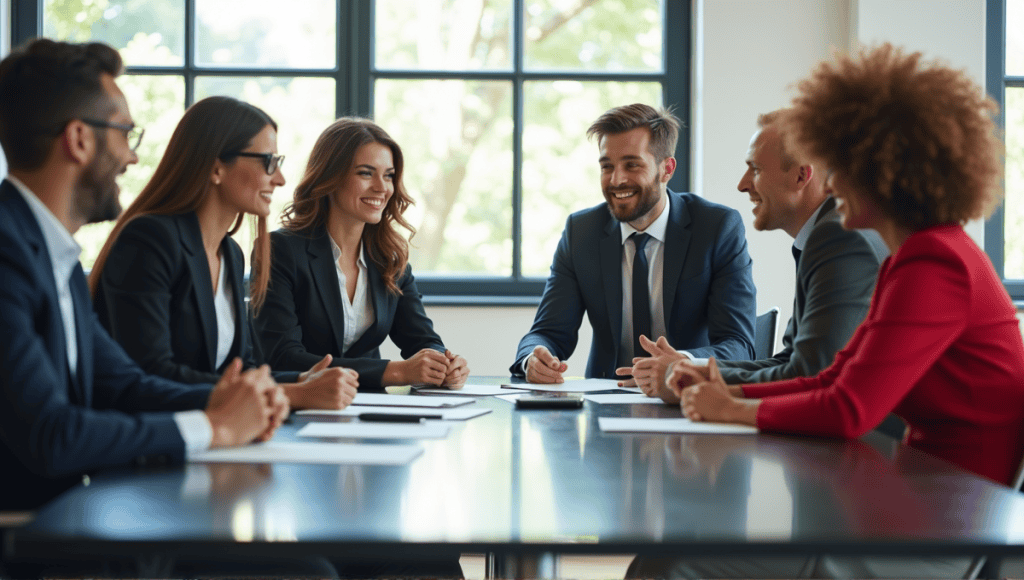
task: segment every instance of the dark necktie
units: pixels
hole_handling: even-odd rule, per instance
[[[644,233],[635,233],[631,235],[635,248],[635,254],[633,262],[632,277],[633,338],[633,357],[644,357],[650,355],[640,345],[639,336],[643,335],[651,339],[651,319],[650,296],[648,284],[649,263],[645,251],[645,247],[651,236]]]
[[[799,262],[802,251],[794,246],[791,247],[791,248],[793,256],[797,264],[799,266]]]

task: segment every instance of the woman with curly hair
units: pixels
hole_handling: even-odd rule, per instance
[[[1013,305],[987,256],[962,229],[965,222],[988,215],[999,198],[1003,151],[992,118],[998,107],[966,74],[885,45],[833,64],[823,64],[801,85],[785,130],[808,155],[833,171],[828,183],[846,228],[874,228],[892,251],[880,269],[869,313],[831,365],[816,376],[753,385],[725,386],[712,359],[705,368],[676,363],[668,380],[680,394],[682,411],[692,420],[748,424],[765,431],[855,439],[873,428],[891,411],[907,422],[905,444],[952,462],[959,467],[1009,485],[1024,455],[1024,345]],[[870,577],[961,577],[969,564],[966,558],[823,558],[813,561],[676,562],[669,575],[766,577],[829,576]]]
[[[270,363],[276,368],[299,370],[331,354],[335,363],[358,371],[362,389],[379,389],[389,385],[428,384],[460,388],[469,372],[465,359],[446,349],[425,313],[408,261],[408,243],[395,226],[415,231],[402,215],[412,202],[403,185],[403,156],[400,147],[386,132],[370,120],[350,117],[337,120],[320,135],[310,156],[305,172],[283,217],[283,228],[271,234],[272,264],[266,302],[256,318],[256,328]],[[400,349],[403,360],[391,361],[380,358],[379,345],[389,336]]]

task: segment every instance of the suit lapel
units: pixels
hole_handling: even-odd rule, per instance
[[[74,383],[81,398],[80,403],[86,407],[91,407],[91,400],[93,369],[92,310],[92,305],[82,266],[79,262],[73,271],[70,282],[70,288],[75,315],[75,321],[78,356],[77,371]]]
[[[671,328],[672,315],[677,288],[692,235],[688,228],[691,220],[687,207],[680,197],[670,191],[668,195],[670,215],[666,230],[666,237],[663,252],[663,311],[665,319],[665,329]]]
[[[60,312],[60,304],[53,272],[53,263],[45,244],[41,227],[25,201],[12,183],[4,180],[0,188],[0,203],[7,205],[16,216],[16,223],[22,224],[23,238],[34,256],[30,267],[35,270],[34,275],[41,281],[46,297],[45,302],[51,305],[50,312],[52,316],[51,328],[57,338],[50,346],[55,370],[62,373],[61,380],[69,386],[69,395],[80,395],[75,379],[69,376],[70,370],[68,363],[67,344],[65,332]]]
[[[329,236],[325,230],[321,229],[314,232],[307,244],[307,252],[310,257],[310,265],[311,273],[328,314],[328,322],[331,327],[339,353],[344,343],[343,308],[341,300],[341,292]]]
[[[621,230],[619,221],[610,216],[609,221],[604,230],[604,236],[599,243],[599,258],[608,318],[611,327],[616,360],[618,355],[619,338],[622,333],[622,247]]]
[[[186,260],[192,277],[197,310],[200,314],[200,322],[206,342],[206,351],[208,368],[215,369],[215,363],[217,339],[216,314],[214,309],[213,292],[209,266],[203,245],[197,216],[193,213],[178,216],[176,221],[178,225]]]

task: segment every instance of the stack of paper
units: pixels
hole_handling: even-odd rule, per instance
[[[301,463],[334,464],[394,465],[406,464],[423,452],[420,447],[412,445],[356,444],[305,442],[283,442],[270,441],[241,447],[213,449],[191,455],[188,461],[211,463]]]
[[[458,397],[402,395],[394,395],[378,393],[357,393],[351,405],[359,405],[411,407],[421,407],[436,408],[453,407],[470,404],[474,402],[473,398],[463,397]]]
[[[440,415],[441,420],[456,421],[468,420],[491,412],[491,409],[474,407],[468,408],[455,408],[425,409],[421,407],[360,406],[351,406],[342,410],[307,410],[297,411],[296,414],[314,416],[333,416],[356,417],[363,413],[378,413],[396,415],[407,415],[411,416],[428,414],[435,415]]]
[[[618,386],[618,380],[608,379],[571,379],[558,384],[538,384],[530,383],[526,384],[502,385],[506,390],[511,389],[524,389],[532,391],[555,392],[566,392],[581,393],[601,391],[614,391],[627,390]]]
[[[693,422],[685,418],[618,418],[598,417],[600,429],[605,432],[650,433],[698,433],[721,434],[755,434],[759,431],[755,427],[733,424],[705,422]]]
[[[434,395],[469,396],[490,396],[503,395],[516,392],[526,392],[525,390],[517,388],[515,389],[505,388],[499,385],[476,385],[466,384],[460,389],[453,390],[442,388],[419,388],[415,390],[419,393],[424,393]]]
[[[311,423],[298,430],[297,435],[301,437],[358,438],[389,439],[443,438],[447,436],[451,425],[442,422],[420,423],[392,423],[346,422],[344,423]]]

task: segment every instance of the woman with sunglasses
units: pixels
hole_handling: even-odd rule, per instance
[[[118,220],[89,277],[97,316],[116,341],[148,372],[184,383],[214,383],[234,358],[240,357],[247,368],[261,363],[262,355],[253,337],[243,284],[244,262],[242,250],[231,237],[247,214],[255,219],[257,231],[253,256],[258,264],[270,259],[267,226],[272,192],[286,182],[280,171],[283,156],[277,154],[275,122],[259,108],[228,97],[209,97],[192,105],[179,123],[151,180]],[[356,393],[357,375],[349,369],[330,368],[330,355],[296,372],[273,374],[283,384],[293,407],[338,409],[348,405]],[[251,280],[251,307],[258,311],[265,299],[269,277],[262,275]]]
[[[273,256],[271,282],[264,308],[257,314],[255,324],[269,363],[283,369],[301,369],[327,355],[335,355],[335,363],[358,370],[362,388],[377,389],[390,385],[429,384],[460,388],[470,372],[464,359],[446,349],[426,315],[408,261],[408,242],[395,225],[413,230],[402,214],[412,202],[403,185],[403,156],[400,147],[383,129],[367,119],[341,118],[326,129],[315,144],[302,179],[283,217],[283,229],[271,234]],[[388,336],[401,350],[402,360],[382,360],[378,347]]]

